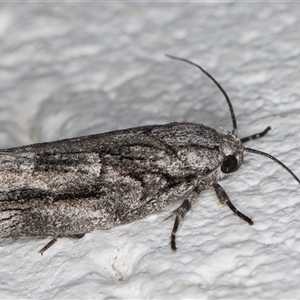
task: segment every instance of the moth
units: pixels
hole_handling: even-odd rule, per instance
[[[175,219],[171,237],[171,249],[176,250],[176,233],[185,216],[203,190],[213,188],[221,204],[225,204],[239,217],[250,225],[253,225],[253,221],[235,208],[224,190],[218,182],[223,177],[238,170],[242,165],[245,153],[252,153],[268,157],[283,167],[300,183],[298,177],[284,164],[269,154],[243,146],[246,142],[263,136],[272,128],[268,127],[263,131],[245,138],[239,139],[236,119],[230,99],[219,83],[206,71],[200,66],[186,59],[167,55],[170,58],[188,63],[198,68],[212,80],[223,94],[229,107],[233,128],[231,132],[221,133],[204,125],[192,123],[171,123],[164,125],[146,126],[56,141],[0,150],[0,237],[43,236],[52,236],[53,240],[40,250],[41,255],[61,237],[66,236],[81,236],[94,230],[107,229],[138,220],[162,209],[171,202],[181,200],[182,204],[167,217]]]

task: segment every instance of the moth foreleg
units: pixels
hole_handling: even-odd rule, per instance
[[[228,196],[224,190],[218,183],[214,183],[213,186],[215,190],[217,197],[221,204],[225,204],[232,210],[234,214],[241,218],[242,220],[246,221],[249,225],[253,225],[254,224],[252,220],[248,217],[236,209],[237,208],[233,205]]]
[[[190,198],[185,199],[179,207],[175,210],[172,213],[167,219],[171,218],[171,217],[175,216],[175,220],[171,235],[171,249],[175,251],[177,250],[176,243],[176,233],[180,224],[181,224],[186,214],[190,209],[195,200],[197,199],[201,191],[200,189],[196,188],[189,197]]]
[[[270,129],[271,131],[271,127],[269,125],[265,130],[259,133],[254,134],[252,135],[241,139],[242,144],[243,143],[247,142],[251,140],[257,139],[263,137]]]

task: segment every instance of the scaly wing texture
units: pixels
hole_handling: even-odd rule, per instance
[[[218,167],[218,157],[222,157],[219,153],[219,136],[214,130],[200,125],[184,123],[174,123],[162,126],[150,126],[118,131],[97,135],[3,150],[0,159],[1,166],[0,226],[2,237],[41,235],[61,236],[89,232],[96,229],[107,229],[142,218],[161,209],[171,202],[180,199],[184,200],[191,192],[197,184]]]

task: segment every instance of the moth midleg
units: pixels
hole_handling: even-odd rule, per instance
[[[225,191],[218,183],[214,183],[213,186],[214,188],[219,201],[222,204],[226,204],[233,212],[236,215],[246,222],[250,225],[252,225],[254,224],[252,220],[248,217],[242,213],[238,210],[236,208],[232,203],[229,198]]]
[[[257,133],[247,137],[241,139],[242,144],[243,143],[253,140],[260,138],[267,134],[268,131],[272,129],[271,128],[269,125],[265,130],[259,133]]]
[[[175,216],[175,220],[172,231],[171,236],[171,249],[175,251],[177,250],[176,243],[176,234],[179,226],[182,222],[187,212],[191,209],[192,205],[197,198],[199,197],[201,190],[197,188],[195,188],[192,193],[191,196],[183,201],[181,205],[175,210],[172,213],[167,219],[172,218],[170,217]]]

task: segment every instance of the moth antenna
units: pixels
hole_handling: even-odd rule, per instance
[[[224,96],[226,100],[229,107],[230,112],[233,126],[232,134],[236,137],[238,137],[238,132],[236,119],[235,115],[234,110],[229,97],[225,91],[222,87],[212,75],[211,75],[200,66],[193,62],[183,58],[181,58],[167,54],[164,54],[169,58],[185,62],[197,67],[213,81],[217,86]]]
[[[244,150],[247,152],[257,154],[263,156],[265,156],[269,158],[274,161],[281,166],[293,176],[296,181],[300,184],[300,180],[299,179],[287,166],[277,159],[269,154],[255,149],[245,147]]]

